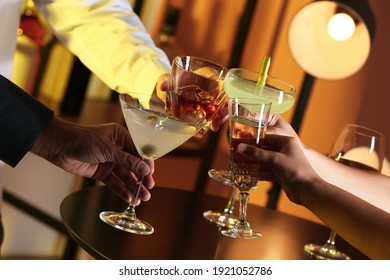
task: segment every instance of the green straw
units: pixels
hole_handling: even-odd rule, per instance
[[[263,62],[259,77],[257,82],[257,86],[262,87],[264,87],[265,83],[266,83],[267,75],[270,65],[271,57],[269,56],[265,56]]]

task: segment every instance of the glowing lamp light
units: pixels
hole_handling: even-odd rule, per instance
[[[305,72],[317,78],[328,80],[338,80],[346,78],[356,73],[365,63],[369,55],[373,33],[374,23],[366,14],[370,9],[365,5],[369,3],[356,0],[345,1],[355,7],[352,8],[338,0],[337,2],[333,1],[314,1],[300,8],[292,18],[289,26],[288,35],[288,40],[289,48],[294,59]]]
[[[328,25],[328,32],[330,36],[334,39],[338,41],[344,41],[350,39],[354,33],[355,29],[355,23],[351,16],[347,14],[343,13],[337,13],[329,20]]]

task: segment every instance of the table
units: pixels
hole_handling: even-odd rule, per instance
[[[151,235],[145,236],[132,234],[118,230],[102,222],[99,217],[99,213],[106,210],[116,210],[121,211],[126,208],[126,203],[116,196],[105,185],[86,188],[71,194],[62,201],[60,208],[63,221],[72,238],[87,252],[96,259],[176,260],[181,259],[205,260],[212,259],[267,259],[274,260],[291,259],[295,260],[308,259],[303,252],[303,246],[307,243],[325,243],[330,232],[329,228],[319,224],[274,210],[249,204],[248,211],[248,219],[252,228],[262,233],[263,238],[248,240],[233,239],[221,235],[218,227],[203,218],[203,212],[207,210],[223,210],[227,202],[226,198],[188,191],[157,187],[153,188],[151,200],[137,207],[137,215],[154,226],[155,232]],[[368,259],[339,236],[337,242],[337,247],[355,259]]]

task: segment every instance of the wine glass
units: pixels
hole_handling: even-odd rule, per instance
[[[288,111],[294,105],[296,89],[285,81],[271,76],[267,76],[264,87],[260,87],[257,83],[260,73],[240,68],[231,68],[228,72],[224,80],[224,91],[228,97],[246,98],[250,98],[255,96],[259,99],[265,102],[272,102],[271,114],[280,114]],[[236,221],[232,215],[234,204],[235,190],[233,189],[227,205],[223,212],[209,211],[204,212],[204,217],[212,223],[225,227],[232,227]],[[231,173],[229,170],[211,169],[208,173],[211,178],[222,184],[229,186],[235,185],[231,181]],[[257,184],[252,187],[257,188]]]
[[[342,130],[338,136],[328,156],[340,163],[351,167],[373,172],[380,172],[382,168],[385,151],[385,138],[381,133],[369,128],[353,124],[347,124]],[[346,254],[338,250],[337,249],[335,243],[336,233],[332,230],[326,243],[322,245],[314,244],[306,244],[304,247],[304,252],[309,256],[316,259],[339,260],[348,260],[351,258]]]
[[[177,119],[167,112],[164,100],[158,98],[147,94],[133,93],[126,93],[119,96],[121,106],[124,118],[135,146],[138,152],[145,161],[158,159],[182,144],[197,133],[206,124],[204,120],[190,122]],[[121,230],[137,234],[146,235],[151,234],[155,231],[152,226],[146,222],[136,217],[135,206],[142,183],[143,178],[140,177],[128,207],[124,212],[106,211],[100,213],[101,220],[114,227]]]
[[[233,238],[240,238],[249,239],[261,237],[261,234],[252,230],[247,222],[247,206],[250,196],[249,192],[259,179],[259,171],[260,167],[258,163],[239,154],[236,149],[240,143],[244,143],[257,146],[261,148],[264,138],[272,102],[265,103],[261,99],[255,98],[229,98],[229,136],[230,158],[230,165],[231,179],[235,186],[239,191],[239,199],[240,203],[239,212],[239,218],[234,227],[225,229],[221,231],[222,234]]]

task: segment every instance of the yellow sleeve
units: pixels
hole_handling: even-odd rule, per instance
[[[41,13],[45,16],[58,39],[110,88],[121,93],[132,91],[147,93],[151,93],[160,74],[169,73],[170,63],[164,52],[156,46],[140,20],[134,12],[127,0],[35,0],[34,3]]]

